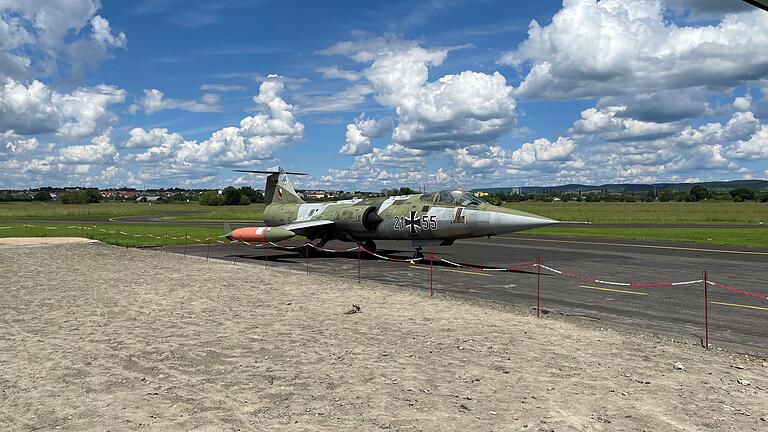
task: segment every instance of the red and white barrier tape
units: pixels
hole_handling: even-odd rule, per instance
[[[432,254],[432,258],[438,261],[461,268],[476,270],[481,271],[499,271],[503,272],[508,271],[514,271],[521,270],[527,268],[531,268],[536,266],[536,264],[526,264],[514,267],[501,268],[491,267],[479,267],[462,264],[451,261],[436,255]]]
[[[555,269],[544,265],[534,264],[533,266],[539,266],[542,268],[557,274],[574,279],[582,280],[588,282],[618,286],[639,287],[654,287],[677,286],[688,285],[702,283],[704,279],[667,283],[640,283],[622,282],[608,281],[592,278]]]
[[[707,281],[708,284],[715,287],[723,289],[727,291],[759,298],[764,300],[768,300],[768,295],[758,293],[750,292],[738,289],[722,284],[710,281]]]

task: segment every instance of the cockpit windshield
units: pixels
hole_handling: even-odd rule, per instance
[[[472,194],[467,192],[462,192],[464,193],[459,192],[459,196],[456,199],[457,204],[461,206],[477,206],[486,202],[478,197]]]

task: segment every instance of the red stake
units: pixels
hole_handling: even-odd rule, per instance
[[[429,285],[430,297],[434,296],[433,295],[433,254],[431,249],[429,253],[430,263],[429,281]]]
[[[357,244],[357,261],[358,279],[358,283],[361,283],[361,246],[359,241]]]
[[[704,295],[704,300],[705,306],[704,310],[705,318],[705,349],[708,350],[709,348],[709,339],[708,316],[708,275],[706,271],[703,271]]]
[[[541,266],[542,262],[541,257],[538,257],[537,262],[537,306],[536,310],[537,318],[540,318],[540,286]]]
[[[310,251],[309,246],[310,248],[309,243],[306,243],[305,246],[306,252],[305,250],[306,266],[306,273],[309,274],[309,255]]]
[[[269,246],[268,243],[265,247],[265,269],[266,269],[268,265],[269,250]]]
[[[209,261],[210,248],[211,244],[211,237],[208,237],[207,242],[206,263],[207,262]]]

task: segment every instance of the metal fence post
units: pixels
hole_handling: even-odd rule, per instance
[[[429,285],[430,297],[434,296],[433,295],[433,253],[431,249],[430,248],[429,255],[430,264],[429,279]]]
[[[540,304],[540,283],[541,269],[542,261],[540,255],[537,259],[537,301],[536,314],[537,318],[540,318],[541,309]]]
[[[708,275],[706,271],[703,271],[704,295],[704,304],[705,326],[705,349],[708,350],[709,348],[709,338],[708,315]]]

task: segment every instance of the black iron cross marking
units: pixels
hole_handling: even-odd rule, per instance
[[[410,211],[410,217],[405,217],[404,228],[410,228],[410,233],[413,235],[417,234],[417,229],[421,229],[420,222],[420,218],[416,217],[417,213],[416,211]]]

